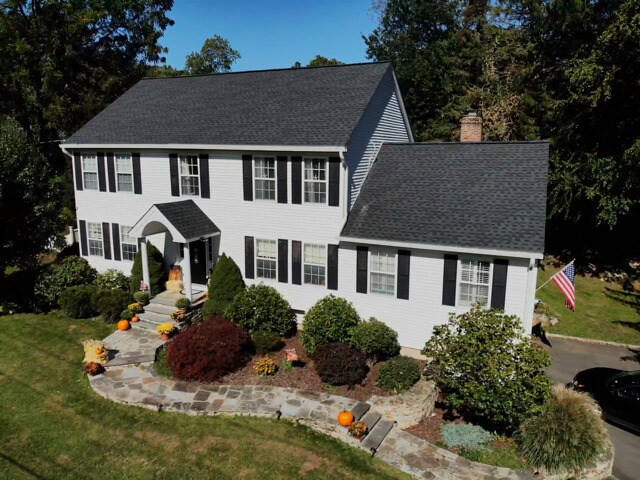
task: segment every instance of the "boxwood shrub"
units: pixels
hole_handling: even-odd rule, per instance
[[[400,350],[400,345],[398,341],[398,335],[396,331],[392,329],[384,323],[372,317],[367,321],[362,322],[355,326],[352,331],[352,344],[361,350],[368,358],[371,366],[381,359],[390,358],[399,354]]]
[[[112,322],[116,322],[120,319],[120,315],[125,308],[131,303],[131,295],[127,292],[117,289],[111,290],[101,290],[95,292],[95,303],[97,312],[102,316],[105,321]]]
[[[353,385],[361,383],[367,375],[368,371],[366,360],[366,356],[358,349],[342,343],[332,343],[318,346],[313,359],[316,370],[322,381],[331,385]]]
[[[259,331],[272,332],[282,336],[290,335],[296,328],[296,317],[290,305],[275,288],[262,284],[250,285],[246,290],[240,292],[227,307],[226,316],[244,329],[247,333],[252,334]]]
[[[339,342],[338,343],[350,344],[351,340],[352,330],[357,326],[360,321],[360,317],[352,304],[345,299],[329,295],[318,301],[306,314],[304,318],[302,334],[302,342],[306,352],[310,355],[314,355],[317,349],[320,345]]]
[[[257,353],[263,354],[276,351],[281,349],[284,345],[284,343],[279,335],[271,332],[259,331],[254,333],[251,337],[254,346]]]
[[[378,377],[378,384],[383,388],[399,393],[407,390],[420,380],[420,366],[418,361],[412,358],[404,356],[397,356],[381,365]]]
[[[61,309],[68,317],[76,319],[88,318],[96,315],[96,310],[94,302],[95,288],[90,285],[80,285],[67,288],[61,293],[58,300]]]

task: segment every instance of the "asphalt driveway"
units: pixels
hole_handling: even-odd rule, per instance
[[[640,352],[635,352],[626,348],[592,344],[564,339],[549,338],[550,346],[544,345],[545,349],[550,353],[553,359],[553,363],[547,372],[554,381],[565,384],[569,382],[577,372],[594,367],[606,367],[624,370],[640,370]],[[636,435],[609,424],[609,432],[615,448],[615,455],[613,475],[620,480],[635,480],[640,478],[640,435]]]

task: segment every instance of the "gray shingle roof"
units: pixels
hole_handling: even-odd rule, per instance
[[[165,217],[187,240],[194,239],[220,232],[219,228],[213,223],[210,219],[197,205],[193,200],[186,200],[181,201],[153,204]]]
[[[472,143],[387,144],[383,145],[356,201],[341,236],[448,246],[514,250],[540,253],[544,251],[547,174],[549,147],[547,142],[486,142]]]
[[[66,143],[79,144],[170,144],[345,146],[351,134],[384,74],[391,68],[388,62],[325,67],[245,72],[185,77],[143,79],[135,85],[70,137]]]

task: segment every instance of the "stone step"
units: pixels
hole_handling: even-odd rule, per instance
[[[363,402],[359,402],[352,408],[351,412],[354,416],[354,420],[360,420],[364,414],[368,412],[371,406],[370,404]]]
[[[367,431],[370,433],[381,418],[381,414],[378,413],[374,411],[369,410],[364,416],[361,421],[367,426]]]
[[[150,303],[144,307],[144,312],[152,312],[156,313],[169,315],[178,309],[175,306],[171,306],[158,303]]]
[[[155,362],[155,354],[148,354],[144,355],[124,356],[117,356],[116,358],[109,360],[107,364],[104,365],[105,368],[115,367],[128,365],[147,364],[151,364]]]
[[[175,308],[175,303],[178,298],[181,298],[181,296],[173,298],[174,297],[160,296],[156,296],[151,299],[149,304],[159,304]]]
[[[362,442],[361,446],[374,454],[377,450],[393,427],[395,422],[387,419],[383,419],[376,423],[375,427],[368,433]]]
[[[153,332],[157,334],[157,328],[159,324],[157,323],[153,323],[145,320],[141,320],[138,322],[132,322],[131,324],[133,329],[146,331]]]
[[[159,324],[167,322],[173,322],[169,314],[162,314],[154,312],[149,311],[145,311],[137,316],[141,319],[139,320],[144,320],[148,322],[153,323]]]

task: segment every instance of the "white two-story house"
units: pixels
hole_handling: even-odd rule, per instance
[[[301,316],[319,299],[332,293],[352,301],[361,316],[378,318],[397,330],[403,347],[421,349],[435,326],[446,322],[450,312],[464,312],[477,301],[519,316],[527,330],[531,328],[536,278],[536,261],[543,256],[548,148],[546,142],[481,142],[481,120],[473,115],[462,120],[462,143],[414,143],[393,69],[389,62],[339,66],[247,72],[171,78],[143,79],[61,145],[72,158],[81,255],[100,271],[115,267],[129,274],[138,248],[142,249],[146,284],[146,239],[161,249],[168,266],[181,266],[185,295],[205,288],[208,274],[223,251],[240,266],[247,284],[263,282],[277,288]]]

